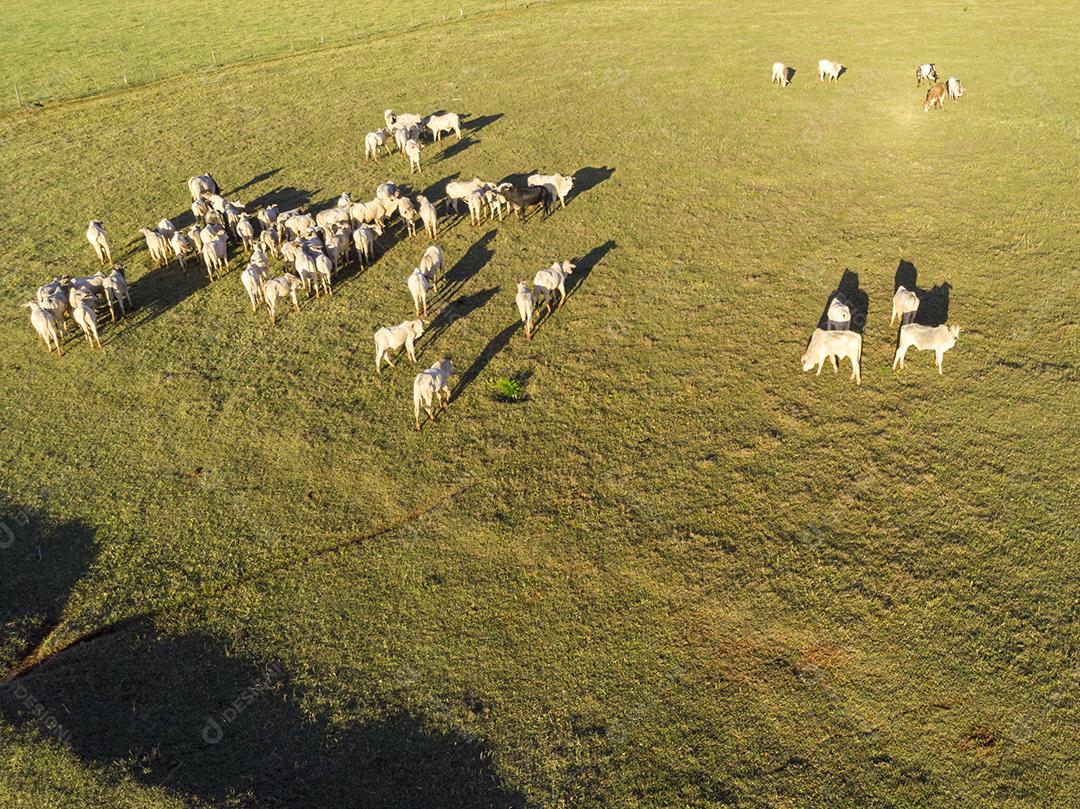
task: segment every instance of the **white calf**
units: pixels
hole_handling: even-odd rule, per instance
[[[862,337],[858,332],[849,330],[839,331],[828,331],[821,329],[816,329],[801,360],[803,371],[808,371],[816,366],[819,376],[826,359],[830,360],[835,372],[839,370],[837,360],[850,359],[852,366],[852,378],[861,386],[860,358],[861,360]]]
[[[903,369],[905,356],[908,349],[913,346],[917,349],[924,350],[933,350],[935,354],[935,362],[939,374],[943,374],[942,364],[944,353],[954,346],[961,327],[944,325],[930,326],[913,323],[901,326],[899,344],[894,358],[893,369],[899,368]]]

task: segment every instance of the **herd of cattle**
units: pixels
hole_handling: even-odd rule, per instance
[[[309,213],[298,208],[284,211],[272,204],[250,212],[243,203],[226,198],[211,173],[188,179],[194,223],[185,230],[162,218],[154,228],[140,228],[153,264],[163,268],[175,261],[185,273],[191,261],[201,263],[212,283],[226,271],[230,244],[247,256],[247,264],[239,277],[253,312],[265,304],[272,324],[276,323],[279,307],[287,301],[299,312],[298,294],[333,295],[334,278],[355,255],[360,272],[366,271],[374,259],[377,239],[387,234],[395,215],[407,237],[416,235],[418,219],[430,240],[438,240],[439,206],[458,215],[463,201],[473,225],[517,211],[523,221],[529,208],[540,205],[546,217],[556,200],[564,209],[574,178],[560,174],[528,176],[525,184],[487,182],[478,178],[447,183],[445,199],[432,201],[420,193],[413,197],[391,180],[380,184],[372,200],[354,202],[348,193],[341,194],[334,206]],[[99,305],[107,305],[112,319],[125,314],[132,301],[122,268],[115,265],[103,224],[95,219],[85,233],[103,269],[87,277],[58,276],[38,289],[35,300],[24,305],[31,309],[31,324],[49,350],[61,355],[67,317],[74,321],[92,347],[100,345],[97,322]],[[380,373],[383,361],[393,367],[390,354],[403,348],[415,363],[414,343],[423,333],[429,296],[445,272],[446,261],[442,248],[431,243],[406,281],[413,303],[414,319],[374,332],[376,372]],[[367,159],[377,159],[380,148],[392,155],[389,144],[392,140],[415,172],[420,170],[419,156],[424,132],[436,143],[446,131],[461,137],[460,115],[449,113],[425,116],[384,112],[385,127],[368,134],[363,141]],[[563,259],[536,273],[531,287],[524,281],[517,284],[516,303],[527,339],[532,340],[536,310],[561,306],[566,296],[566,280],[576,265]],[[414,419],[419,431],[421,404],[434,422],[437,408],[445,408],[449,399],[448,380],[454,365],[445,357],[414,379]],[[270,257],[284,263],[285,273],[270,278]]]
[[[816,328],[801,360],[804,373],[816,367],[816,375],[820,374],[826,360],[831,361],[834,372],[838,372],[838,360],[849,359],[852,367],[851,379],[861,386],[862,333],[851,328],[852,312],[842,293],[836,291],[830,297],[826,311],[827,329]],[[912,322],[920,304],[919,294],[899,285],[893,295],[890,328],[898,319],[901,324],[897,347],[893,360],[893,369],[903,368],[906,354],[909,348],[934,351],[937,371],[943,375],[943,354],[955,345],[960,329],[958,325],[926,325]]]
[[[958,77],[952,76],[945,83],[939,82],[934,63],[923,63],[917,67],[915,76],[919,87],[926,80],[930,86],[925,99],[924,110],[943,109],[946,96],[953,101],[958,101],[964,93],[964,88]],[[835,82],[846,69],[842,63],[821,59],[818,66],[819,81]],[[775,62],[772,69],[771,82],[786,88],[795,72],[783,63]]]

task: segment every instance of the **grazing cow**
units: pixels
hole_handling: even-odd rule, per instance
[[[288,297],[291,301],[296,314],[300,311],[296,294],[299,289],[303,288],[303,284],[295,274],[286,273],[278,278],[266,282],[263,287],[263,296],[269,310],[270,321],[273,325],[276,321],[276,308],[278,303]]]
[[[893,369],[899,368],[903,370],[905,356],[908,349],[913,346],[920,350],[933,350],[935,354],[935,363],[940,376],[943,372],[942,365],[944,353],[954,346],[960,331],[960,327],[943,325],[933,326],[910,323],[901,327],[898,347],[894,358]]]
[[[521,221],[525,221],[527,208],[534,205],[541,205],[546,219],[549,214],[550,194],[544,186],[518,188],[509,183],[503,183],[497,189],[512,207],[517,209]]]
[[[937,83],[938,79],[934,63],[925,63],[918,66],[916,72],[917,86],[920,86],[925,79],[930,85]]]
[[[950,99],[957,102],[964,93],[964,87],[958,78],[954,76],[948,79],[946,83],[947,92]]]
[[[421,269],[417,267],[413,271],[408,277],[407,281],[407,285],[414,302],[414,310],[416,318],[427,317],[427,302],[426,297],[430,287],[428,279]]]
[[[439,142],[442,132],[454,131],[459,141],[461,138],[461,129],[459,116],[453,112],[440,115],[432,115],[427,118],[425,124],[431,134],[434,141]]]
[[[279,214],[279,209],[277,205],[269,205],[259,211],[257,217],[260,223],[264,228],[269,227],[277,222]]]
[[[946,85],[939,82],[930,87],[927,93],[924,105],[924,111],[928,112],[933,108],[944,109],[944,103],[946,96]]]
[[[918,296],[913,292],[908,290],[903,286],[899,286],[894,294],[892,301],[892,312],[890,320],[890,327],[898,318],[904,324],[910,322],[910,318],[906,316],[915,313],[919,307],[920,302]]]
[[[52,352],[54,345],[59,356],[62,356],[61,342],[56,320],[52,312],[36,302],[29,302],[22,305],[30,309],[31,324],[45,345],[48,353]]]
[[[412,362],[416,362],[414,346],[415,340],[423,335],[423,321],[419,319],[407,321],[393,327],[384,327],[375,332],[374,336],[375,348],[375,361],[377,373],[381,375],[381,363],[384,359],[390,367],[395,367],[388,354],[392,351],[396,351],[404,345],[408,357]]]
[[[840,74],[845,70],[845,66],[838,62],[833,62],[829,60],[823,59],[819,61],[819,81],[825,81],[827,76],[830,82],[838,81]]]
[[[565,209],[565,198],[573,187],[574,179],[560,174],[546,175],[535,174],[528,177],[527,182],[530,187],[543,187],[547,190],[549,199],[552,205],[557,198],[561,207]]]
[[[529,287],[526,282],[519,282],[517,285],[516,304],[524,327],[527,339],[531,341],[532,337],[534,306],[535,301],[533,292]]]
[[[862,335],[855,331],[846,330],[838,331],[827,331],[819,328],[815,330],[808,346],[801,360],[803,371],[808,371],[816,366],[819,376],[826,359],[830,360],[836,373],[838,369],[837,359],[849,358],[853,367],[851,378],[861,385],[860,363],[862,344]]]
[[[430,368],[417,375],[414,381],[413,394],[415,428],[417,432],[421,429],[419,417],[422,402],[429,418],[432,422],[436,422],[436,416],[433,410],[433,404],[444,409],[448,406],[450,396],[449,383],[449,378],[455,371],[452,361],[450,357],[443,357]]]
[[[372,159],[378,162],[378,152],[379,148],[385,148],[388,156],[391,152],[388,141],[390,134],[388,129],[382,128],[368,133],[365,138],[365,161]]]
[[[786,66],[780,62],[773,63],[772,72],[771,83],[776,83],[785,88],[789,83],[788,71]]]
[[[104,265],[107,259],[110,266],[113,266],[113,261],[108,243],[102,223],[97,220],[92,220],[89,225],[86,236],[97,256],[101,265]]]
[[[550,268],[538,272],[534,278],[534,296],[543,298],[542,304],[551,310],[551,301],[555,296],[555,292],[559,292],[559,298],[556,308],[560,308],[565,300],[566,294],[565,285],[566,279],[577,266],[567,260],[560,262],[556,261]]]
[[[406,196],[398,198],[397,205],[398,213],[407,230],[409,237],[415,235],[416,231],[415,222],[418,216],[418,212],[411,199]]]

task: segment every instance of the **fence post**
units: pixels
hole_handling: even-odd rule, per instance
[[[215,49],[212,46],[211,49],[213,63],[216,68],[218,66],[218,62],[217,62]]]
[[[13,85],[15,92],[18,106],[21,107],[22,103],[21,102],[21,98],[17,84],[13,82]]]

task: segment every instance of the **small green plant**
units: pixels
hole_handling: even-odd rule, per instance
[[[505,402],[516,402],[521,401],[524,397],[524,386],[519,380],[511,378],[500,377],[491,379],[491,383],[494,396],[497,400]]]

